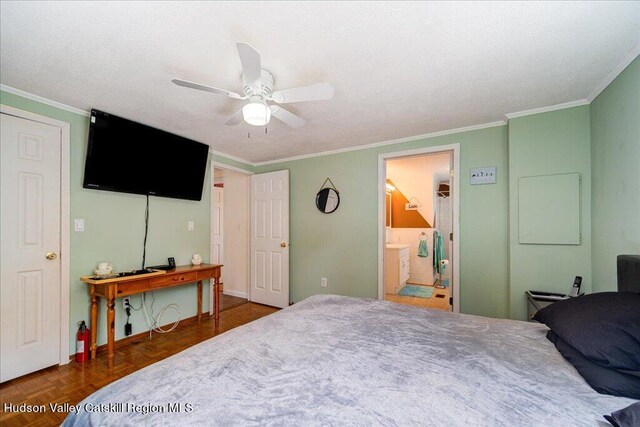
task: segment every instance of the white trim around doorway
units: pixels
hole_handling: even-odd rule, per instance
[[[211,168],[209,185],[210,199],[210,222],[213,223],[213,189],[215,181],[215,169],[227,170],[241,173],[249,176],[254,174],[254,172],[246,170],[219,162],[211,160]],[[214,315],[214,297],[213,284],[212,280],[210,284],[209,301],[209,314]],[[225,292],[229,295],[250,299],[249,289],[248,288],[245,295],[235,292]],[[210,227],[210,257],[213,253],[213,248],[212,227]],[[250,239],[248,239],[247,248],[247,256],[250,263]],[[248,211],[250,207],[250,203],[248,204]],[[246,191],[250,191],[248,187]],[[250,228],[250,224],[246,226]],[[246,215],[249,219],[249,214]]]
[[[460,313],[460,226],[459,222],[460,214],[460,143],[441,145],[387,153],[378,154],[378,299],[384,300],[384,272],[385,218],[385,194],[386,172],[386,160],[449,151],[453,151],[453,207],[454,211],[453,220],[453,281],[452,285],[453,295],[453,312]]]
[[[50,125],[60,129],[61,137],[61,160],[60,167],[61,171],[60,218],[60,237],[61,287],[60,310],[60,339],[59,364],[64,365],[70,363],[70,315],[69,311],[70,297],[70,123],[5,105],[0,105],[0,112],[10,115]]]

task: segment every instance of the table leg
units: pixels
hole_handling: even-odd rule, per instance
[[[90,326],[89,324],[90,332],[90,345],[91,359],[95,359],[97,351],[97,339],[98,317],[99,297],[95,295],[95,286],[91,284],[90,291],[91,297],[90,320]]]
[[[220,287],[220,281],[219,277],[215,277],[214,280],[214,302],[215,310],[214,314],[215,318],[215,327],[219,326],[219,309],[220,291],[219,293]]]
[[[114,350],[115,328],[115,298],[109,298],[107,301],[107,322],[108,356],[108,367],[111,368],[114,366]]]
[[[197,281],[197,317],[198,321],[200,321],[202,317],[202,280]]]

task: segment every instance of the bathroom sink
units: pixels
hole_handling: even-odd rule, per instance
[[[406,244],[386,244],[386,248],[389,249],[402,249],[407,248],[410,246]]]

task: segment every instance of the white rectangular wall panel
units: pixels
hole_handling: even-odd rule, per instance
[[[577,245],[581,244],[580,225],[580,173],[575,173],[564,174],[523,177],[518,180],[518,228],[519,244],[536,244]]]

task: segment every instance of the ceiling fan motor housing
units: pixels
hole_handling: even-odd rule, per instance
[[[225,121],[225,125],[234,126],[240,124],[244,118],[245,123],[257,126],[264,126],[269,122],[272,115],[282,122],[291,127],[298,128],[305,124],[305,120],[276,104],[281,104],[330,99],[333,95],[335,89],[328,83],[320,83],[310,86],[291,88],[274,92],[273,89],[275,80],[273,74],[261,67],[261,58],[259,53],[247,43],[236,43],[242,67],[241,81],[243,95],[231,91],[180,79],[172,79],[173,84],[193,89],[214,93],[238,100],[249,100],[243,107]],[[268,101],[276,103],[268,105]]]
[[[249,84],[246,81],[244,74],[242,74],[242,81],[243,93],[247,96],[251,98],[255,97],[259,97],[262,99],[266,98],[270,98],[273,92],[274,80],[275,80],[272,74],[267,70],[261,68],[261,85]]]

